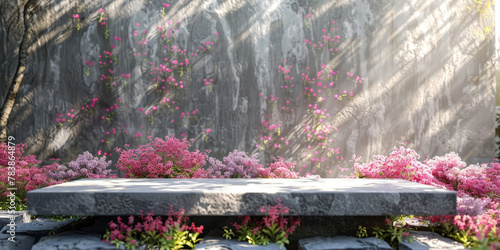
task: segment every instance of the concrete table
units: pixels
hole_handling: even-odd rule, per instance
[[[373,216],[396,215],[448,215],[456,213],[456,192],[398,179],[332,179],[84,179],[39,189],[28,192],[28,213],[34,215],[80,215],[103,216],[136,215],[153,211],[157,215],[167,215],[170,204],[177,210],[184,207],[186,215],[197,216],[264,215],[260,210],[261,206],[275,205],[280,197],[284,206],[290,207],[289,215],[298,216]]]

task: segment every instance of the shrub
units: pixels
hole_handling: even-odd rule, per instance
[[[299,178],[299,173],[293,171],[296,163],[284,161],[283,157],[274,158],[275,163],[272,163],[266,168],[261,164],[259,162],[257,153],[250,158],[247,153],[235,150],[233,152],[229,153],[227,157],[224,157],[222,162],[214,158],[210,158],[209,161],[211,165],[207,170],[212,177],[219,178]]]
[[[437,156],[422,163],[418,162],[418,155],[411,149],[402,147],[394,149],[389,156],[375,156],[373,162],[366,164],[355,163],[355,172],[359,177],[380,178],[400,178],[454,190],[458,192],[457,205],[458,216],[431,216],[429,220],[434,230],[439,232],[462,243],[467,247],[489,248],[500,242],[500,164],[498,163],[467,165],[457,154],[452,152],[443,156]]]
[[[187,224],[188,218],[183,215],[184,209],[176,213],[171,205],[167,219],[160,216],[154,217],[154,213],[150,213],[145,216],[142,215],[137,218],[131,215],[126,222],[122,221],[121,217],[117,217],[117,222],[111,221],[105,235],[103,237],[105,242],[115,244],[118,249],[120,245],[124,245],[128,249],[135,249],[139,244],[148,245],[152,250],[156,245],[163,249],[169,249],[173,250],[182,249],[193,249],[200,240],[198,237],[203,231],[203,226],[197,227],[192,222],[191,226]]]
[[[432,175],[432,173],[428,167],[417,160],[421,157],[413,150],[403,147],[394,147],[392,152],[388,156],[378,155],[373,156],[373,161],[369,163],[360,164],[356,158],[354,166],[355,170],[355,175],[361,178],[397,178],[409,180],[415,182],[432,185],[436,185],[435,179]]]
[[[118,176],[111,174],[112,170],[108,170],[107,167],[111,165],[112,161],[106,161],[106,158],[104,156],[100,158],[94,156],[87,151],[82,154],[78,156],[76,160],[72,161],[68,164],[69,168],[65,166],[61,165],[57,165],[55,169],[47,174],[53,179],[69,181],[84,178],[115,178]]]
[[[281,157],[277,157],[279,158],[274,158],[275,162],[270,164],[271,165],[267,168],[259,168],[258,171],[258,177],[261,178],[300,178],[299,173],[292,170],[296,167],[295,166],[296,162],[291,162],[283,161],[285,160]]]
[[[269,208],[261,207],[261,212],[267,212],[268,216],[263,217],[259,219],[256,218],[252,219],[248,216],[240,216],[241,223],[239,224],[235,222],[232,224],[236,231],[234,233],[232,229],[225,228],[224,238],[229,239],[236,237],[240,241],[246,241],[251,244],[266,245],[272,242],[279,244],[281,248],[285,244],[289,244],[288,236],[295,231],[296,227],[300,225],[300,218],[286,217],[283,216],[289,212],[289,207],[283,207],[279,197],[277,206],[269,206]]]
[[[224,157],[222,162],[214,158],[210,158],[209,161],[211,165],[208,170],[214,177],[219,178],[256,178],[260,170],[263,166],[259,162],[257,154],[255,154],[250,158],[245,152],[241,152],[235,149],[234,151],[228,154],[228,156]]]
[[[24,144],[16,144],[14,152],[14,157],[10,157],[10,159],[14,158],[15,168],[15,176],[9,175],[12,169],[8,166],[9,160],[10,152],[6,143],[2,142],[0,146],[0,202],[2,209],[8,209],[10,200],[7,196],[11,193],[7,188],[17,188],[11,192],[15,193],[16,199],[16,210],[20,210],[25,209],[25,204],[27,192],[36,189],[61,183],[50,179],[47,175],[48,170],[54,165],[44,166],[40,168],[37,166],[40,162],[35,155],[31,155],[23,156],[24,150],[27,146]]]
[[[192,153],[187,149],[192,145],[185,139],[180,140],[172,136],[164,138],[166,139],[156,138],[149,143],[144,145],[140,145],[137,149],[133,149],[127,150],[117,149],[117,152],[121,154],[116,166],[125,173],[123,177],[128,178],[203,178],[207,177],[207,172],[202,168],[206,163],[207,153],[196,150]]]

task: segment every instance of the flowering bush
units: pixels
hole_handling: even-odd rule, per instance
[[[123,222],[121,217],[117,217],[117,222],[111,221],[105,235],[103,237],[104,242],[116,244],[117,249],[122,243],[128,249],[134,249],[140,244],[148,245],[151,249],[157,245],[162,249],[169,249],[173,250],[184,249],[193,249],[200,240],[198,237],[203,231],[203,226],[197,227],[193,224],[187,225],[188,218],[183,216],[184,210],[182,209],[178,212],[174,211],[171,205],[166,219],[159,216],[154,217],[154,213],[150,213],[145,216],[141,215],[138,219],[131,215],[127,222]]]
[[[266,245],[272,242],[279,244],[281,248],[285,244],[289,244],[288,236],[295,231],[296,227],[300,225],[300,218],[295,219],[291,217],[286,218],[282,215],[289,213],[289,208],[282,206],[280,197],[278,200],[278,204],[275,206],[269,206],[269,208],[261,207],[261,212],[267,212],[269,215],[260,219],[251,219],[250,216],[240,216],[241,224],[233,223],[236,233],[233,232],[232,229],[225,229],[224,237],[227,239],[237,237],[239,241],[247,241],[251,244]]]
[[[193,152],[189,152],[190,143],[185,139],[180,140],[172,136],[164,138],[166,139],[156,138],[147,144],[141,145],[136,149],[127,150],[117,149],[117,152],[120,153],[120,157],[116,165],[120,170],[125,172],[123,177],[128,178],[207,178],[207,172],[202,168],[206,163],[207,153],[196,150]]]
[[[469,195],[478,198],[490,198],[496,202],[500,202],[500,164],[498,163],[468,165],[461,161],[459,156],[454,153],[450,153],[442,157],[435,157],[431,160],[427,160],[426,163],[432,171],[433,176],[444,184],[447,189],[458,191],[459,196]]]
[[[222,162],[214,158],[210,158],[209,161],[211,165],[208,170],[214,177],[219,178],[253,178],[257,177],[259,171],[263,166],[259,164],[258,155],[254,154],[251,158],[245,152],[241,152],[237,150],[235,150],[227,155],[229,156],[224,157]]]
[[[227,155],[229,156],[223,158],[223,162],[213,158],[208,159],[211,165],[207,170],[213,177],[220,178],[299,178],[299,173],[293,171],[296,162],[286,162],[282,157],[274,158],[275,162],[270,164],[266,169],[262,164],[259,164],[258,155],[254,154],[251,158],[244,152],[235,150]]]
[[[404,220],[404,216],[393,216],[385,219],[386,225],[385,223],[385,228],[373,227],[373,233],[376,237],[381,239],[389,243],[392,248],[397,249],[399,245],[402,240],[403,236],[409,236],[410,227]]]
[[[111,161],[106,161],[106,157],[97,158],[99,157],[93,157],[93,155],[87,151],[82,154],[78,156],[76,160],[72,161],[68,164],[69,168],[65,166],[61,165],[56,166],[55,170],[49,172],[48,174],[52,179],[69,181],[84,178],[115,178],[118,176],[111,174],[112,170],[107,170],[107,166],[111,165]]]
[[[457,216],[430,216],[430,222],[436,230],[462,243],[467,247],[492,247],[500,242],[500,232],[499,228],[500,222],[500,163],[466,165],[455,152],[425,160],[423,164],[418,161],[419,156],[414,150],[401,147],[393,150],[389,156],[375,156],[373,162],[366,164],[360,164],[356,161],[354,166],[357,177],[380,178],[400,178],[457,191],[458,195],[457,202]]]
[[[299,173],[293,171],[294,168],[296,163],[295,162],[291,162],[283,161],[285,160],[281,157],[277,157],[279,158],[274,158],[275,162],[270,164],[271,165],[267,168],[259,168],[258,171],[258,177],[261,178],[300,178]]]
[[[17,144],[14,151],[8,150],[8,146],[4,141],[0,145],[0,202],[2,209],[6,209],[10,206],[8,204],[10,200],[7,196],[11,192],[6,188],[15,188],[17,189],[12,191],[16,197],[16,209],[24,209],[23,204],[26,200],[27,192],[36,189],[52,185],[58,184],[59,182],[52,180],[47,176],[47,172],[51,167],[52,165],[40,167],[36,167],[40,162],[35,155],[31,155],[23,156],[24,150],[27,146],[24,144]],[[14,159],[15,167],[14,176],[10,175],[11,169],[8,163],[9,162],[9,156],[13,156],[8,152],[14,152],[14,157],[10,157]]]
[[[377,155],[373,156],[373,161],[370,163],[366,163],[362,164],[358,163],[358,159],[355,159],[354,169],[355,167],[355,176],[363,178],[397,178],[404,179],[425,184],[436,185],[435,179],[432,175],[432,173],[425,165],[418,161],[420,157],[414,150],[403,147],[395,147],[389,156]]]

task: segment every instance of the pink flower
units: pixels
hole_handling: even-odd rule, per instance
[[[79,14],[73,14],[73,18],[78,19],[79,18]]]
[[[101,7],[99,11],[101,13],[103,13],[104,11]]]
[[[210,133],[211,131],[211,129],[206,129],[206,133]]]

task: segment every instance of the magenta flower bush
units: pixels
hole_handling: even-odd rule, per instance
[[[183,216],[184,210],[182,209],[176,213],[170,205],[169,215],[165,218],[160,216],[155,217],[152,212],[146,215],[142,215],[137,218],[131,215],[126,222],[123,222],[121,217],[117,217],[117,222],[113,221],[109,222],[109,227],[103,237],[103,241],[115,244],[118,249],[120,245],[124,245],[128,249],[134,249],[140,245],[148,245],[150,250],[156,247],[163,249],[193,249],[200,240],[198,237],[203,231],[203,226],[196,227],[194,224],[188,225],[188,218]]]
[[[107,160],[104,156],[100,158],[94,156],[87,151],[82,154],[78,156],[76,160],[69,162],[68,167],[61,165],[57,165],[55,170],[48,173],[49,177],[56,180],[62,180],[67,181],[79,179],[84,178],[114,178],[118,177],[114,174],[111,174],[112,170],[108,169],[112,162]]]
[[[395,148],[388,156],[374,156],[374,160],[369,163],[359,163],[355,158],[355,176],[363,178],[399,178],[456,191],[458,192],[457,205],[458,216],[432,216],[428,219],[433,226],[445,228],[449,236],[461,242],[466,246],[484,246],[491,247],[500,240],[500,164],[496,163],[468,165],[455,153],[449,153],[444,156],[437,156],[422,163],[418,161],[419,155],[413,150],[404,147]]]
[[[289,244],[288,236],[292,234],[300,224],[300,218],[295,218],[285,215],[289,213],[289,207],[285,207],[281,204],[281,200],[279,197],[277,206],[270,206],[266,209],[263,205],[260,209],[262,213],[267,213],[267,216],[260,218],[252,218],[249,216],[239,216],[239,223],[234,221],[231,225],[235,228],[235,233],[232,228],[224,228],[225,232],[223,236],[227,239],[237,238],[240,241],[246,241],[251,244],[262,245],[267,245],[271,242],[278,243],[282,248],[285,244]]]
[[[433,176],[448,189],[457,191],[460,197],[464,197],[469,196],[498,203],[500,202],[500,164],[495,162],[487,164],[475,164],[467,166],[465,162],[461,161],[460,157],[455,153],[450,153],[440,157],[435,157],[429,160],[426,160],[425,163],[432,172]]]
[[[299,172],[294,172],[293,170],[295,167],[296,162],[290,162],[284,161],[283,157],[277,157],[279,158],[274,158],[275,162],[270,164],[268,168],[260,168],[258,171],[258,177],[261,178],[300,178]]]
[[[140,145],[137,149],[124,150],[118,148],[116,152],[120,153],[120,157],[116,165],[120,170],[124,172],[123,178],[207,178],[207,172],[202,167],[206,164],[207,152],[200,152],[199,150],[189,151],[190,143],[185,139],[180,140],[172,136],[166,136],[164,139],[156,138],[149,143],[144,145]]]
[[[435,179],[432,174],[432,171],[424,164],[418,161],[420,157],[414,150],[403,147],[395,147],[389,156],[377,155],[373,156],[373,161],[370,163],[364,163],[362,164],[358,163],[358,159],[355,159],[354,167],[355,171],[355,176],[362,178],[398,178],[436,186]]]
[[[27,146],[24,144],[17,144],[14,151],[7,149],[9,148],[5,142],[0,142],[0,202],[5,209],[3,203],[8,201],[7,195],[11,192],[7,189],[13,187],[18,189],[14,191],[17,199],[20,201],[26,201],[27,192],[36,189],[52,185],[59,184],[60,182],[51,179],[47,176],[47,172],[55,166],[53,163],[53,165],[38,167],[41,161],[37,160],[35,155],[29,155],[23,156],[24,150]],[[12,159],[15,164],[15,176],[9,175],[10,170],[8,162]],[[14,152],[14,154],[9,154],[10,152]],[[20,205],[19,202],[16,204]]]

